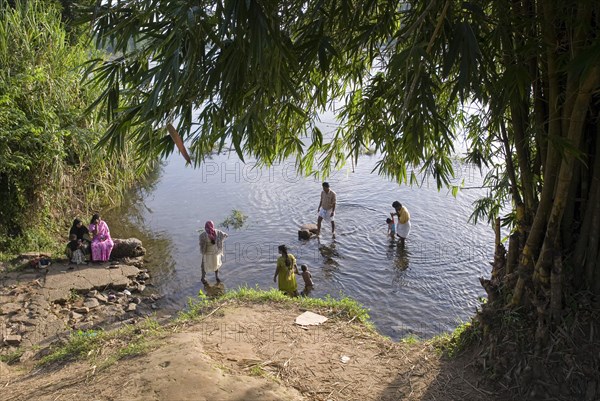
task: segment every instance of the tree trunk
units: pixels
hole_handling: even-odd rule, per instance
[[[519,105],[513,106],[511,101],[511,108],[512,122],[515,140],[514,143],[521,174],[521,191],[523,194],[523,201],[527,210],[533,210],[537,202],[535,201],[533,179],[530,159],[529,144],[528,138],[525,134],[527,127],[527,116],[525,111],[526,105],[524,101],[519,101]]]
[[[534,279],[544,285],[549,284],[549,259],[550,253],[554,248],[565,208],[573,174],[575,160],[575,156],[573,152],[566,152],[563,158],[555,192],[553,201],[552,208],[546,229],[546,234],[540,255],[535,266]],[[599,79],[600,68],[596,66],[590,70],[581,85],[577,96],[574,102],[573,112],[570,117],[570,122],[568,134],[566,138],[575,149],[578,149],[584,132],[585,118],[587,114],[592,92],[600,80]]]
[[[518,233],[513,233],[509,238],[509,246],[508,250],[507,263],[506,274],[508,275],[513,273],[518,263],[518,258],[520,251],[520,237]]]
[[[593,289],[594,293],[597,297],[600,296],[600,248],[596,257],[596,261],[595,265],[596,267],[594,281]]]
[[[511,185],[512,195],[514,202],[517,207],[523,203],[519,190],[518,183],[516,176],[516,172],[512,158],[512,153],[509,139],[507,134],[506,129],[504,122],[501,122],[500,127],[503,145],[504,145],[504,151],[507,171]]]
[[[563,220],[561,224],[561,229],[562,247],[566,249],[571,249],[573,242],[573,225],[575,217],[576,201],[576,195],[580,181],[580,167],[579,169],[580,162],[576,161],[576,166],[573,179],[568,194],[567,205],[564,213]]]
[[[600,186],[598,182],[600,179],[594,172],[594,181],[592,185],[592,189],[590,198],[595,201],[589,203],[589,208],[592,209],[592,214],[589,236],[587,236],[587,242],[588,244],[586,252],[587,257],[585,259],[585,275],[588,287],[593,290],[594,286],[594,282],[596,266],[596,259],[594,256],[598,253],[600,237]]]
[[[547,153],[544,171],[544,179],[540,202],[536,210],[533,223],[522,252],[518,268],[519,278],[515,286],[511,303],[513,305],[521,305],[522,297],[526,282],[532,276],[534,265],[534,259],[538,257],[539,249],[542,243],[547,219],[552,206],[556,176],[560,162],[560,156],[556,147],[552,143],[548,143]],[[554,18],[555,11],[552,4],[542,2],[542,29],[546,51],[546,58],[548,82],[548,137],[561,138],[561,130],[559,106],[561,95],[559,80],[559,69],[556,61],[558,41],[556,37]]]
[[[562,310],[562,274],[563,270],[562,257],[559,252],[555,252],[554,257],[553,266],[551,274],[551,295],[550,297],[551,301],[550,306],[551,314],[553,322],[559,322]]]

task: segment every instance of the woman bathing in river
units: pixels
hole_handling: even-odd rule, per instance
[[[290,296],[298,296],[296,276],[298,273],[295,257],[291,254],[289,254],[286,245],[280,245],[278,249],[282,256],[279,257],[277,261],[277,265],[273,280],[275,283],[277,280],[279,290]]]
[[[217,283],[221,282],[218,275],[218,272],[222,264],[223,246],[223,242],[228,235],[222,231],[215,229],[214,223],[208,220],[205,224],[205,231],[200,234],[199,239],[200,250],[202,254],[202,263],[201,261],[202,276],[201,280],[204,285],[209,284],[205,277],[206,275],[206,271],[214,271]]]

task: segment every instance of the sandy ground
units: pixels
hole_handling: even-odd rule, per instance
[[[504,400],[484,378],[482,373],[470,365],[468,356],[446,361],[427,343],[409,344],[397,343],[370,331],[360,324],[332,318],[320,326],[301,327],[294,324],[294,320],[302,311],[295,307],[267,304],[228,304],[221,307],[201,322],[170,328],[173,332],[161,340],[160,346],[144,355],[122,360],[105,369],[100,369],[86,361],[22,372],[0,365],[0,399],[5,400],[194,400],[229,401],[268,400],[391,400]]]

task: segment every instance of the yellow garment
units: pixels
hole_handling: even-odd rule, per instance
[[[296,279],[295,270],[297,269],[296,264],[296,259],[292,254],[288,254],[290,261],[290,266],[286,266],[286,261],[283,256],[280,256],[277,261],[277,266],[278,288],[282,291],[289,295],[296,295],[297,289],[297,283]]]
[[[406,207],[402,206],[401,210],[398,214],[399,223],[402,224],[406,224],[410,219],[410,215]]]

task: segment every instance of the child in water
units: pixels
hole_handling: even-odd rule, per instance
[[[305,287],[301,294],[302,295],[308,295],[313,288],[314,284],[312,280],[312,276],[309,270],[308,269],[307,265],[303,264],[302,266],[301,264],[302,277],[304,281],[305,285]]]
[[[77,239],[77,234],[70,234],[70,241],[67,245],[66,252],[71,262],[77,264],[77,265],[85,263],[85,259],[83,251],[83,246],[82,241]]]
[[[395,223],[393,217],[392,218],[388,218],[387,217],[386,222],[388,225],[388,235],[389,235],[393,238],[395,238],[396,230]]]

